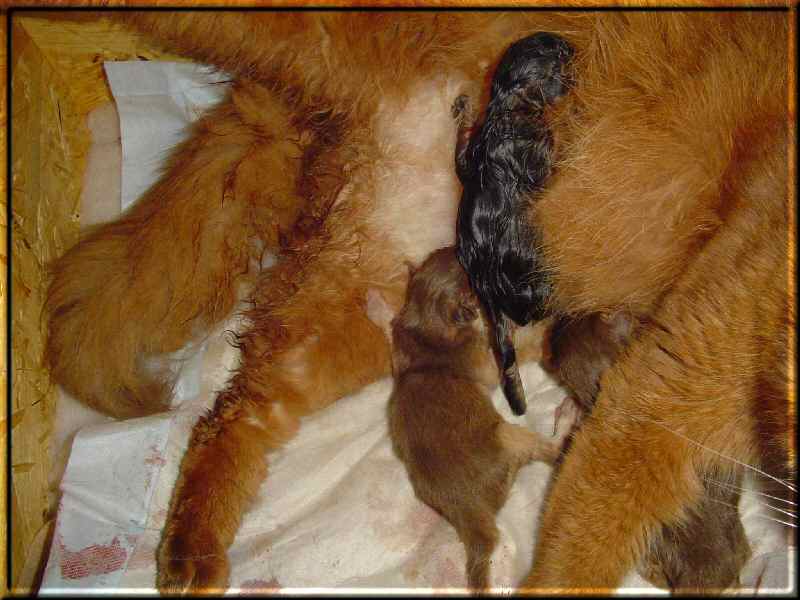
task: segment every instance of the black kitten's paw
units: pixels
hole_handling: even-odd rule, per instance
[[[468,95],[462,94],[455,99],[451,108],[451,115],[455,120],[462,121],[471,113],[471,103]]]
[[[462,183],[466,182],[471,176],[467,157],[467,153],[472,132],[472,128],[475,122],[472,103],[468,94],[461,94],[454,101],[451,108],[451,114],[457,123],[458,131],[456,146],[455,159],[456,173]]]

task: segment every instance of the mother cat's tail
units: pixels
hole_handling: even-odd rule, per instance
[[[264,87],[239,83],[224,102],[196,124],[193,137],[175,150],[161,179],[122,218],[97,227],[51,266],[51,279],[44,308],[50,325],[44,355],[54,380],[74,396],[97,409],[122,419],[165,410],[171,391],[171,372],[150,359],[177,350],[228,315],[236,300],[236,282],[247,273],[251,254],[276,243],[278,227],[291,228],[301,205],[295,193],[301,149],[284,139],[296,137],[284,107],[275,101]]]

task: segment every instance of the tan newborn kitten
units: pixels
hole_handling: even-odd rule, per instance
[[[534,459],[554,463],[559,455],[563,438],[572,422],[563,424],[560,438],[551,441],[525,428],[508,423],[497,413],[490,399],[491,390],[498,384],[498,372],[476,296],[471,291],[467,277],[457,260],[452,247],[434,251],[410,277],[405,305],[391,324],[393,367],[395,386],[389,401],[389,426],[395,452],[405,465],[417,497],[443,515],[455,528],[466,549],[468,585],[478,591],[489,586],[490,557],[499,539],[494,517],[505,502],[518,469]],[[388,310],[375,293],[368,294],[368,313],[378,322]]]

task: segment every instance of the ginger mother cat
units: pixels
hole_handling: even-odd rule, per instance
[[[230,96],[195,128],[194,137],[177,149],[163,178],[121,219],[96,230],[55,263],[48,297],[49,335],[45,356],[55,379],[75,396],[118,417],[164,410],[170,383],[153,365],[156,356],[171,352],[219,321],[232,308],[238,282],[251,281],[250,329],[240,337],[241,363],[209,415],[198,421],[182,465],[159,552],[158,587],[163,591],[225,588],[229,569],[225,553],[238,528],[243,511],[268,472],[265,456],[295,434],[301,417],[389,372],[389,348],[382,334],[365,316],[365,290],[377,288],[387,297],[402,297],[406,279],[405,259],[417,263],[433,249],[453,243],[459,186],[452,163],[457,133],[450,109],[458,95],[483,93],[497,59],[513,41],[540,30],[557,33],[574,47],[574,87],[548,118],[558,156],[554,174],[528,215],[541,240],[542,262],[553,286],[548,309],[559,315],[624,310],[651,323],[606,375],[596,406],[568,452],[546,505],[526,589],[612,589],[642,555],[658,526],[678,523],[700,496],[702,476],[725,479],[748,463],[780,479],[795,475],[793,423],[794,296],[790,165],[793,118],[787,80],[790,16],[787,12],[641,13],[160,13],[126,13],[123,17],[170,48],[238,75]],[[284,252],[284,261],[262,275],[247,269],[249,258],[266,247]]]

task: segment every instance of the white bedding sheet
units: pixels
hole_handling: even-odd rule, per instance
[[[305,419],[297,437],[270,458],[270,473],[230,550],[232,595],[274,591],[298,593],[332,589],[355,592],[458,592],[465,583],[463,549],[450,525],[415,498],[402,465],[392,454],[384,412],[392,381],[385,378]],[[242,326],[235,314],[201,343],[182,352],[181,376],[172,413],[121,422],[97,422],[78,430],[62,482],[58,520],[40,593],[154,593],[155,553],[173,485],[192,424],[213,399],[237,361],[226,331]],[[160,156],[184,134],[184,126],[221,95],[223,78],[200,66],[150,61],[106,64],[119,112],[122,135],[122,188],[128,199],[135,198],[159,173],[148,157]],[[538,516],[551,469],[540,462],[522,468],[507,503],[497,517],[502,539],[493,557],[493,584],[508,589],[524,576],[531,563]],[[739,504],[754,556],[741,574],[746,587],[761,579],[760,593],[784,590],[795,583],[794,555],[789,553],[786,533],[771,520],[755,492],[746,492]],[[535,363],[520,368],[531,408],[525,417],[512,416],[499,389],[492,398],[503,417],[551,435],[554,410],[565,394]],[[664,594],[631,572],[619,592]],[[56,439],[69,439],[68,426],[61,426]]]

